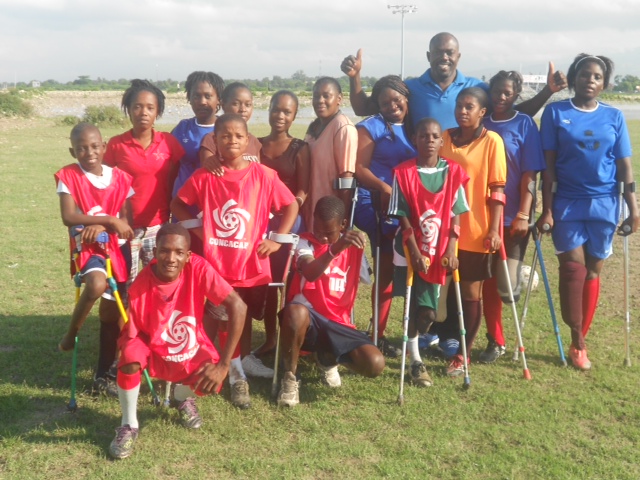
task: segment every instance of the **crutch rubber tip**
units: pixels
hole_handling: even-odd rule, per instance
[[[513,355],[512,357],[512,361],[518,361],[519,359],[519,355],[518,350],[515,350]]]
[[[153,405],[156,407],[158,407],[162,405],[162,403],[159,398],[155,397],[153,399]]]
[[[532,378],[529,370],[527,369],[528,370],[524,370],[524,379],[529,380],[533,379]]]
[[[465,377],[464,379],[463,388],[465,389],[469,389],[471,385],[471,382],[469,377]]]
[[[404,404],[404,396],[399,396],[397,402],[399,406],[403,406]]]
[[[562,366],[564,367],[568,367],[568,363],[567,363],[566,359],[562,359],[562,364],[563,364]]]
[[[67,410],[71,413],[75,413],[77,410],[77,404],[75,400],[71,400],[67,405]]]
[[[628,358],[627,357],[624,361],[624,366],[629,367],[631,367],[631,360]]]

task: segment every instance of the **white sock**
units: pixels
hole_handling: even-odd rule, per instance
[[[137,416],[137,400],[139,395],[140,385],[138,382],[138,385],[132,389],[128,390],[125,390],[118,386],[118,395],[122,412],[122,417],[121,426],[129,425],[132,428],[138,428],[139,426]]]
[[[191,387],[186,385],[180,384],[176,384],[174,390],[174,399],[178,402],[182,402],[188,398],[195,398],[196,396],[194,392]]]
[[[413,338],[408,339],[407,344],[407,348],[409,355],[410,360],[410,364],[417,362],[423,363],[419,351],[419,344],[418,340],[420,335],[417,335]]]
[[[246,380],[246,376],[243,369],[240,356],[239,356],[231,360],[229,371],[229,382],[232,387],[235,383],[240,380]]]

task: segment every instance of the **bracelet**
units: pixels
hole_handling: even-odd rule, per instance
[[[333,245],[332,243],[327,250],[327,252],[332,259],[336,257],[336,253],[335,255],[331,250]]]
[[[299,196],[295,196],[295,200],[296,200],[300,208],[304,203],[304,199],[303,198]]]
[[[529,220],[530,216],[527,214],[523,212],[519,211],[516,216],[517,216],[517,218],[524,220]]]

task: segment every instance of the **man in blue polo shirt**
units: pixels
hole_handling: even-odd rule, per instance
[[[465,76],[456,68],[461,55],[457,39],[450,33],[442,32],[437,34],[430,40],[427,55],[430,68],[418,78],[408,79],[406,83],[410,91],[409,108],[413,124],[422,118],[429,117],[434,118],[440,122],[443,130],[458,126],[454,114],[456,97],[464,88],[478,86],[488,91],[488,85],[479,79]],[[377,114],[377,108],[362,89],[360,74],[362,64],[361,49],[356,56],[351,55],[345,58],[341,65],[342,71],[350,77],[350,99],[353,111],[360,116]],[[552,94],[566,87],[566,77],[560,72],[556,72],[551,61],[546,86],[533,98],[519,104],[515,109],[532,116],[536,114]]]

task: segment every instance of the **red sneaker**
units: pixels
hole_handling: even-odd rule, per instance
[[[585,349],[579,350],[572,345],[569,352],[572,363],[574,367],[580,370],[586,371],[591,369],[591,363],[587,356],[587,350]]]
[[[452,377],[456,377],[460,376],[464,374],[464,364],[463,355],[457,354],[452,357],[449,365],[446,372],[447,376]]]

